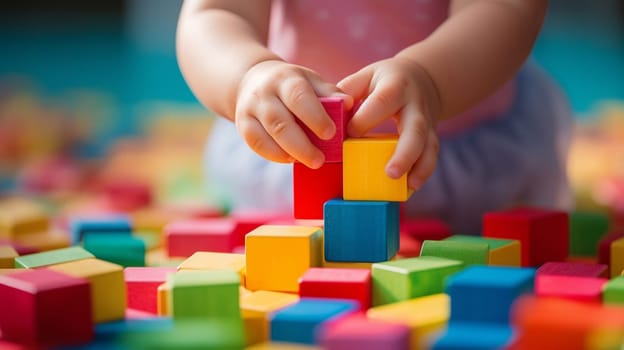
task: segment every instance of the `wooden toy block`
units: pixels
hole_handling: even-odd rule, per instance
[[[82,248],[83,247],[73,246],[74,247],[65,248],[27,255],[19,256],[14,259],[16,269],[17,268],[36,268],[73,261],[91,258],[94,258],[94,255]]]
[[[407,258],[416,257],[420,256],[420,252],[422,248],[422,241],[419,240],[409,235],[404,233],[400,233],[400,238],[399,249],[397,255],[403,258]]]
[[[579,212],[572,212],[569,217],[570,223],[570,247],[569,254],[573,256],[597,256],[598,248],[598,244],[601,238],[606,235],[609,228],[609,220],[607,216],[599,213]]]
[[[172,316],[172,308],[171,301],[172,303],[171,292],[171,283],[165,282],[157,287],[157,315],[165,317]]]
[[[536,272],[536,275],[553,275],[566,276],[589,277],[607,277],[608,271],[608,266],[601,264],[580,263],[568,262],[548,262],[539,267]]]
[[[245,350],[320,350],[323,348],[315,346],[291,343],[275,342],[264,342],[262,343],[253,345],[245,348]]]
[[[0,238],[12,238],[25,233],[41,232],[49,229],[50,224],[48,215],[45,211],[42,206],[32,201],[20,198],[10,198],[0,201]]]
[[[371,307],[371,296],[372,292],[371,283],[371,274],[370,270],[358,269],[319,268],[311,268],[299,279],[299,295],[302,297],[309,297],[339,299],[348,299],[357,301],[360,305],[360,309],[365,310]]]
[[[273,313],[270,317],[270,341],[299,343],[312,345],[317,344],[316,336],[319,329],[326,322],[330,320],[335,320],[340,317],[345,317],[360,310],[357,302],[349,300],[306,298],[302,298],[296,303],[285,307]]]
[[[152,193],[152,188],[148,183],[135,180],[125,179],[108,180],[103,187],[103,192],[108,205],[115,210],[127,212],[143,208],[148,206],[153,202]]]
[[[11,273],[21,272],[24,270],[12,268],[0,268],[0,275],[10,274]]]
[[[406,325],[379,321],[369,319],[361,315],[355,315],[346,317],[336,322],[330,322],[331,326],[323,327],[320,336],[320,343],[325,350],[340,350],[347,349],[370,350],[384,349],[403,350],[410,350],[410,330]]]
[[[177,272],[175,267],[128,267],[124,269],[124,276],[126,287],[127,303],[127,307],[132,309],[144,311],[154,314],[158,314],[158,305],[157,300],[158,288],[161,284],[165,283],[169,274]]]
[[[206,252],[196,252],[179,265],[178,270],[230,270],[238,273],[241,279],[241,284],[244,285],[245,277],[245,254],[226,253]]]
[[[452,235],[450,226],[442,220],[434,218],[413,218],[409,217],[401,219],[400,224],[400,231],[403,233],[421,241],[428,240],[441,240],[451,236]]]
[[[557,275],[538,274],[535,279],[535,294],[539,297],[555,297],[587,302],[593,302],[600,303],[602,300],[602,291],[608,280],[604,278]]]
[[[49,266],[48,268],[74,277],[87,279],[91,287],[92,315],[94,323],[98,323],[123,319],[125,315],[126,305],[126,288],[123,271],[123,267],[109,262],[92,258],[80,260]]]
[[[514,301],[523,294],[533,293],[535,271],[530,268],[526,268],[491,266],[472,266],[450,277],[446,283],[446,293],[451,297],[451,322],[478,323],[490,323],[504,325],[509,323],[510,310]]]
[[[436,340],[431,349],[434,350],[461,350],[484,349],[507,349],[513,338],[513,329],[507,325],[499,325],[472,323],[451,323],[445,332],[443,336]]]
[[[246,237],[246,287],[251,290],[266,290],[288,292],[298,292],[298,279],[311,267],[319,267],[322,260],[322,230],[316,227],[263,225],[249,233]]]
[[[615,233],[610,233],[605,236],[599,241],[598,246],[598,263],[606,265],[610,265],[611,259],[611,244],[615,241],[619,239],[624,237],[624,232],[613,232]]]
[[[373,305],[377,306],[444,292],[446,278],[464,268],[464,264],[460,261],[442,258],[426,256],[373,264],[372,269],[373,293]]]
[[[385,168],[395,149],[399,137],[395,135],[378,135],[360,138],[350,138],[344,141],[343,146],[343,196],[345,200],[387,201],[402,202],[407,201],[414,191],[408,187],[406,174],[397,179],[392,179],[386,175]]]
[[[311,169],[300,163],[295,162],[293,165],[293,209],[294,217],[298,219],[323,219],[323,209],[324,203],[332,199],[342,199],[343,179],[343,163],[326,163],[318,169]]]
[[[568,255],[569,245],[569,221],[567,212],[553,211],[535,208],[517,208],[505,211],[485,213],[483,220],[483,236],[495,238],[515,239],[520,241],[522,266],[538,266],[546,262],[565,261]]]
[[[489,251],[488,264],[494,266],[515,266],[519,267],[521,264],[521,249],[520,242],[517,240],[499,239],[479,236],[459,235],[454,235],[444,239],[448,241],[472,243],[486,243],[489,247]]]
[[[624,236],[612,242],[610,248],[610,273],[611,277],[615,277],[621,275],[624,270]]]
[[[16,251],[12,246],[6,245],[0,245],[0,268],[5,269],[13,268],[14,266],[14,260],[18,255]]]
[[[271,211],[252,209],[240,209],[232,211],[229,217],[235,221],[234,235],[236,240],[236,246],[245,246],[245,238],[248,233],[261,226],[281,221],[285,221],[292,222],[292,213],[288,212]],[[314,226],[312,225],[302,225],[305,226]]]
[[[91,298],[89,281],[47,269],[34,269],[0,276],[0,327],[3,339],[31,346],[40,346],[45,347],[76,344],[83,344],[93,339],[93,324],[91,310]]]
[[[146,253],[146,248],[145,243],[142,239],[126,234],[99,234],[88,233],[84,236],[83,243],[83,247],[97,258],[111,262],[126,267],[140,267],[146,265],[145,259]]]
[[[405,325],[410,329],[411,349],[424,349],[429,340],[445,328],[448,322],[450,311],[450,301],[449,296],[443,293],[441,293],[380,306],[373,307],[366,312],[368,319]]]
[[[489,245],[486,243],[451,241],[444,240],[440,241],[425,240],[422,245],[420,256],[432,256],[461,261],[467,266],[478,264],[481,265],[487,265],[489,262]]]
[[[241,298],[240,306],[242,317],[245,322],[246,338],[247,344],[253,344],[265,342],[269,340],[269,333],[270,322],[269,318],[272,313],[295,303],[299,300],[298,296],[294,294],[268,291],[257,291]]]
[[[132,224],[127,216],[115,215],[99,215],[101,216],[83,217],[75,217],[70,220],[70,229],[72,240],[72,244],[77,244],[81,242],[85,234],[90,233],[110,234],[112,233],[125,234],[130,235],[132,231]]]
[[[13,242],[34,248],[39,252],[71,247],[71,240],[69,236],[66,232],[56,229],[51,229],[41,232],[25,233],[15,237]]]
[[[605,304],[624,305],[624,276],[618,276],[608,281],[604,287],[603,292],[602,299]]]
[[[347,137],[347,125],[352,115],[351,110],[347,110],[344,104],[344,98],[332,96],[330,97],[319,97],[320,101],[325,110],[335,124],[336,130],[335,136],[328,140],[324,140],[320,138],[305,125],[297,119],[298,124],[300,125],[308,137],[311,143],[317,147],[325,156],[325,163],[341,163],[343,159],[343,154],[342,143]]]
[[[338,199],[325,202],[324,245],[325,260],[339,262],[379,262],[386,261],[397,254],[399,246],[399,203],[383,201],[347,201]]]
[[[236,245],[235,226],[235,221],[229,218],[210,218],[208,219],[188,219],[175,221],[169,224],[165,228],[165,233],[167,249],[169,256],[174,257],[188,257],[197,251],[227,252],[231,252]]]

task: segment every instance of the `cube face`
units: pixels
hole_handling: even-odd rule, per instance
[[[606,304],[613,304],[620,305],[624,304],[624,276],[620,276],[614,278],[607,282],[604,289],[603,294],[603,302]]]
[[[18,236],[26,233],[41,232],[47,230],[50,225],[48,216],[42,206],[33,201],[16,198],[3,199],[0,203],[0,238],[3,237],[9,238]]]
[[[382,201],[358,201],[330,200],[325,205],[325,235],[324,239],[325,251],[325,260],[332,262],[380,262],[389,260],[397,253],[399,246],[399,203]]]
[[[410,349],[410,329],[406,326],[401,324],[384,322],[372,320],[361,316],[350,316],[342,319],[325,328],[322,333],[321,344],[324,349],[331,350],[354,349],[364,350],[385,349],[406,350]]]
[[[323,206],[326,201],[336,198],[342,198],[343,182],[343,163],[326,163],[318,169],[311,169],[300,163],[293,163],[293,193],[294,217],[298,219],[323,219]]]
[[[537,275],[555,275],[566,276],[589,277],[606,277],[608,266],[600,264],[565,262],[549,262],[539,267],[536,272]]]
[[[489,247],[488,243],[470,242],[446,241],[448,240],[438,241],[427,240],[423,242],[420,256],[435,256],[449,259],[462,261],[466,266],[478,264],[481,265],[487,265],[489,262]]]
[[[245,254],[209,252],[197,252],[185,260],[178,266],[178,270],[229,270],[234,271],[240,275],[242,281],[244,280],[245,258]]]
[[[390,179],[385,172],[385,166],[390,159],[396,147],[398,136],[373,136],[362,138],[351,138],[344,141],[343,146],[343,199],[348,200],[369,200],[402,202],[408,200],[414,190],[408,189],[407,178],[405,174],[398,179]]]
[[[368,309],[371,305],[371,274],[369,270],[357,269],[321,268],[310,268],[301,278],[299,284],[299,293],[301,297],[331,298],[338,299],[351,299],[359,302],[362,309]]]
[[[132,231],[132,225],[129,218],[125,216],[105,216],[99,217],[82,218],[78,217],[71,220],[70,225],[70,230],[73,244],[77,244],[81,242],[84,235],[88,233],[97,234],[108,234],[113,233],[130,235]]]
[[[573,212],[570,216],[570,249],[569,254],[572,256],[586,256],[593,257],[597,256],[598,250],[598,245],[600,240],[607,232],[609,228],[609,221],[606,215],[595,213]]]
[[[610,276],[615,277],[621,275],[624,270],[624,237],[616,240],[611,243],[610,254]]]
[[[539,297],[555,297],[583,301],[600,303],[602,300],[602,293],[604,285],[609,281],[603,278],[590,277],[568,276],[539,274],[535,280],[535,294]]]
[[[322,257],[322,231],[317,227],[264,225],[249,233],[246,238],[246,287],[251,290],[264,290],[288,292],[298,292],[298,279],[311,267],[320,266]]]
[[[94,255],[81,247],[74,246],[74,247],[65,248],[39,253],[20,256],[15,258],[15,267],[20,268],[35,268],[84,259],[94,258]]]
[[[521,248],[519,240],[501,239],[480,236],[458,235],[452,235],[444,240],[457,242],[476,243],[484,243],[488,244],[489,248],[488,264],[494,266],[514,266],[519,267],[521,264]]]
[[[146,245],[142,239],[126,234],[115,234],[88,233],[84,235],[83,247],[99,259],[108,261],[126,267],[138,267],[145,266]]]
[[[0,268],[8,269],[14,267],[14,259],[18,256],[17,252],[12,246],[8,245],[0,245]]]
[[[199,219],[175,221],[167,225],[164,230],[166,237],[168,255],[171,257],[188,257],[197,251],[230,252],[236,247],[237,239],[235,230],[236,226],[235,220],[224,218],[211,218],[209,219]]]
[[[139,310],[157,314],[158,312],[157,296],[158,292],[158,286],[166,282],[168,275],[176,272],[176,267],[129,267],[124,270],[124,278],[126,282],[127,298],[127,305],[129,309]]]
[[[480,349],[503,349],[508,347],[513,338],[514,333],[513,328],[507,325],[472,324],[461,323],[457,324],[451,324],[443,336],[436,340],[432,348],[434,350]]]

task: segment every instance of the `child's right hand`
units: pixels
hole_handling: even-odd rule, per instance
[[[251,149],[268,160],[285,163],[297,160],[311,168],[319,168],[325,160],[322,152],[312,144],[298,123],[295,118],[311,129],[321,139],[331,139],[336,131],[336,127],[319,102],[318,96],[343,95],[348,109],[354,104],[352,98],[343,94],[335,85],[325,81],[315,72],[307,68],[277,60],[261,61],[248,70],[239,83],[235,115],[235,123],[239,132]]]

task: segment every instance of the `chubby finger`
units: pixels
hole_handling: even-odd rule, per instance
[[[430,130],[426,145],[421,156],[414,165],[408,175],[408,187],[417,191],[433,173],[437,165],[439,157],[439,139],[433,130]]]
[[[236,117],[236,126],[239,133],[252,150],[264,158],[271,161],[282,163],[289,163],[294,161],[294,158],[292,157],[280,147],[266,131],[258,120],[248,115],[242,115]]]
[[[396,84],[384,79],[380,81],[374,86],[370,95],[364,99],[362,104],[357,111],[350,122],[348,129],[350,135],[358,137],[363,135],[380,124],[387,119],[399,113],[405,103],[404,92],[401,85]]]
[[[395,179],[400,177],[409,171],[421,156],[426,144],[430,129],[426,119],[415,105],[411,104],[406,106],[401,112],[400,121],[400,136],[395,151],[386,166],[386,174],[390,177]]]

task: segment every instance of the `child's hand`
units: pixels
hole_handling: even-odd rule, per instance
[[[235,118],[237,129],[252,150],[267,159],[278,162],[290,162],[297,160],[311,168],[319,168],[324,162],[324,154],[312,144],[296,121],[298,119],[322,139],[331,139],[336,131],[336,127],[319,102],[318,96],[342,95],[335,85],[323,81],[317,73],[306,68],[276,60],[261,62],[252,67],[241,80],[238,90]],[[352,104],[352,99],[348,97],[348,104]]]
[[[440,102],[436,88],[428,73],[417,62],[401,57],[395,57],[374,63],[347,77],[338,83],[338,87],[356,100],[364,100],[348,126],[348,131],[351,136],[358,137],[365,134],[388,118],[395,119],[400,135],[395,152],[387,164],[385,171],[390,178],[398,178],[408,172],[408,187],[418,190],[436,168],[439,149],[439,141],[434,128],[440,108]]]

